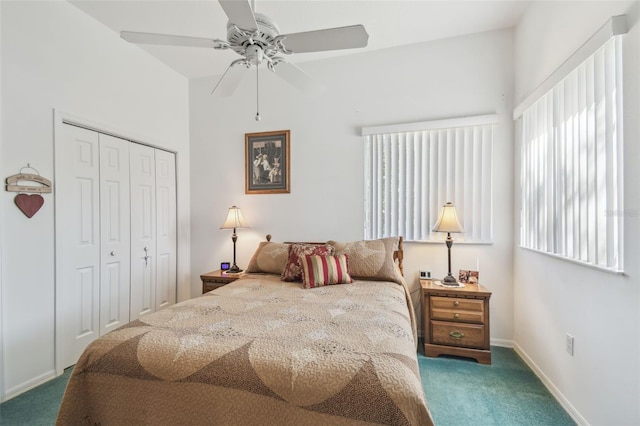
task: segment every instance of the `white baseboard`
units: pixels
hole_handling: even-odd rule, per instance
[[[56,374],[54,370],[50,370],[28,381],[22,383],[7,390],[4,396],[3,394],[2,402],[9,400],[38,386],[56,377]]]
[[[513,347],[516,352],[525,362],[542,382],[555,398],[568,413],[577,424],[581,426],[589,426],[589,424],[586,420],[554,384],[535,363],[517,343],[513,342]]]
[[[495,346],[509,348],[513,348],[514,346],[514,342],[510,340],[501,339],[497,339],[491,338],[490,340],[490,344],[491,346]]]

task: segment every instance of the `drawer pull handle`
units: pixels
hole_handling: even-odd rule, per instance
[[[454,301],[453,304],[455,306],[459,306],[459,301]]]
[[[451,331],[450,333],[449,331],[449,336],[455,339],[461,339],[464,337],[464,333],[457,331]]]
[[[455,313],[454,316],[455,319],[457,319],[461,316],[457,313]]]

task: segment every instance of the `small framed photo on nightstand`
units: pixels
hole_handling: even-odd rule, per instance
[[[479,283],[479,271],[465,270],[460,270],[459,272],[459,276],[458,281],[462,283],[477,284]]]

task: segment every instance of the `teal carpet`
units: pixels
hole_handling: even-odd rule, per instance
[[[419,353],[418,358],[423,386],[434,421],[439,426],[452,426],[463,425],[486,426],[493,425],[498,426],[545,426],[576,425],[572,419],[560,405],[537,377],[512,349],[492,346],[492,365],[483,365],[466,359],[442,356],[435,358],[428,358]]]
[[[71,373],[72,367],[65,370],[64,374],[10,400],[0,404],[0,425],[40,426],[49,425],[54,425],[59,407],[66,385]]]
[[[419,353],[418,358],[423,386],[436,426],[496,425],[505,426],[532,426],[575,425],[573,421],[546,389],[540,381],[512,349],[492,347],[492,365],[482,365],[470,360],[450,357],[428,358]],[[59,406],[71,369],[67,369],[63,375],[0,405],[0,425],[40,426],[54,424]]]

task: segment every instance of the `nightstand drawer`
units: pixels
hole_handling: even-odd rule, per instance
[[[470,311],[451,309],[438,309],[432,308],[431,313],[431,318],[435,320],[440,320],[462,322],[466,322],[482,324],[484,323],[484,313],[476,311]]]
[[[458,311],[462,310],[467,311],[473,311],[483,313],[484,309],[484,301],[479,299],[470,299],[450,297],[431,296],[431,305],[432,309],[452,309]]]
[[[232,282],[242,277],[242,274],[228,274],[220,270],[217,270],[204,274],[200,276],[202,281],[202,292],[203,294],[216,289]]]
[[[228,284],[228,282],[212,281],[203,281],[202,285],[203,287],[203,291],[202,289],[203,294],[210,291],[214,290]]]
[[[467,324],[431,321],[431,331],[432,343],[453,346],[470,347],[483,348],[485,343],[485,325]]]

